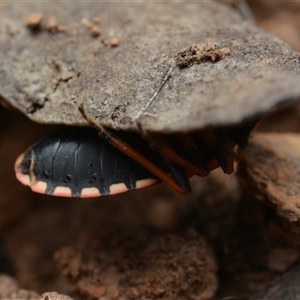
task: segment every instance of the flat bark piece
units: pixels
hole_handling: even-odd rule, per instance
[[[282,134],[276,133],[258,133],[243,152],[239,167],[239,174],[243,182],[249,185],[252,191],[258,199],[264,201],[275,208],[278,215],[286,219],[290,222],[295,222],[299,223],[300,217],[300,135],[289,133]]]
[[[212,125],[223,126],[239,123],[254,116],[260,116],[273,107],[300,97],[300,72],[299,65],[300,55],[294,52],[282,41],[245,21],[231,8],[217,2],[185,3],[91,3],[48,3],[29,2],[25,3],[0,3],[0,97],[35,121],[43,123],[59,123],[71,125],[87,125],[77,110],[80,103],[84,103],[88,113],[99,121],[103,126],[128,130],[137,130],[137,117],[145,130],[168,132],[189,131]],[[208,49],[213,48],[222,51],[216,55],[206,55],[208,59],[197,58],[188,68],[176,64],[176,58],[183,51],[200,44]],[[34,13],[43,16],[38,28],[29,28],[24,23]],[[54,16],[56,20],[55,31],[48,25]],[[99,37],[93,34],[94,25],[99,27]]]

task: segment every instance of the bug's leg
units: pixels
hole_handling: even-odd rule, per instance
[[[216,130],[207,129],[199,132],[200,137],[200,141],[204,141],[205,145],[209,149],[208,151],[213,155],[214,159],[209,165],[211,170],[221,167],[224,173],[231,174],[233,171],[233,163],[235,155],[233,149],[233,147],[230,142],[226,141],[226,140],[222,132],[214,131]],[[193,137],[196,143],[199,142],[197,135]],[[202,144],[198,146],[200,147],[202,145]]]
[[[191,188],[189,180],[187,175],[185,169],[180,166],[175,164],[170,160],[166,158],[165,159],[165,163],[168,171],[179,185],[180,186],[186,190],[190,191]]]
[[[79,110],[85,120],[94,128],[99,131],[100,136],[104,139],[109,143],[124,153],[139,163],[147,169],[153,174],[166,184],[173,188],[177,192],[181,194],[185,194],[189,191],[189,187],[183,187],[178,183],[176,181],[173,177],[169,175],[163,170],[152,162],[146,158],[132,147],[112,132],[98,124],[95,120],[86,114],[83,104],[79,105]]]
[[[236,154],[234,150],[235,144],[242,148],[247,145],[250,133],[257,124],[257,122],[253,122],[242,126],[234,127],[230,127],[222,129],[218,128],[211,129],[209,130],[201,131],[200,134],[205,143],[213,154],[216,159],[217,165],[211,166],[210,170],[220,166],[223,169],[224,173],[231,174],[234,170],[234,162]]]
[[[249,138],[250,140],[252,131],[259,123],[260,122],[254,122],[245,125],[241,127],[242,126],[228,128],[226,131],[226,133],[240,148],[244,148],[247,146]]]
[[[205,165],[195,165],[186,159],[187,158],[180,155],[179,155],[174,151],[172,149],[165,138],[165,137],[159,134],[156,134],[155,137],[149,133],[141,129],[140,125],[139,124],[140,129],[140,133],[143,138],[149,143],[149,146],[164,156],[168,158],[172,161],[183,167],[185,169],[190,171],[194,174],[202,177],[207,176],[208,172]]]
[[[158,138],[161,142],[162,145],[166,145],[170,149],[177,155],[178,155],[190,164],[197,169],[193,172],[196,175],[203,177],[208,175],[209,171],[208,164],[207,166],[207,161],[203,155],[199,151],[197,147],[193,142],[189,136],[185,134],[181,134],[179,135],[160,135]],[[183,166],[188,170],[193,171],[187,164]]]
[[[234,146],[233,142],[228,140],[228,138],[226,137],[223,129],[213,129],[213,135],[215,136],[216,140],[216,144],[215,149],[216,157],[224,173],[230,174],[233,173],[234,169],[234,160],[235,156],[234,149],[233,151]]]
[[[211,143],[212,145],[212,140],[211,138],[204,135],[200,132],[194,132],[189,134],[189,136],[192,140],[196,146],[199,152],[203,157],[207,164],[209,172],[215,169],[220,167],[220,165],[216,159],[214,152],[212,150]]]
[[[192,159],[195,165],[196,164],[200,164],[201,168],[204,168],[208,173],[209,171],[209,169],[207,165],[208,161],[208,160],[205,154],[204,156],[201,150],[200,152],[197,146],[196,146],[194,142],[188,134],[184,134],[179,137],[181,143],[180,144],[184,149],[187,154],[188,156],[189,154],[189,159]]]
[[[224,148],[223,152],[225,153],[226,161],[226,172],[225,173],[229,174],[233,173],[234,169],[234,160],[236,155],[234,151],[234,146],[237,145],[241,148],[243,148],[247,146],[249,138],[251,132],[257,124],[257,121],[246,125],[242,127],[234,127],[223,129],[214,130],[214,134],[218,140],[220,145],[220,149]]]

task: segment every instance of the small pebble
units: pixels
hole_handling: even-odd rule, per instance
[[[82,20],[81,18],[81,24],[87,27],[87,28],[91,28],[93,26],[92,22],[90,22],[87,18],[83,18]]]
[[[56,18],[54,17],[50,17],[47,22],[46,28],[47,26],[48,31],[52,32],[56,32],[58,28],[58,23]]]
[[[113,47],[117,47],[119,45],[120,41],[118,38],[115,37],[110,40],[110,45]]]
[[[59,24],[55,17],[50,17],[48,20],[47,24],[46,26],[48,31],[53,33],[58,32],[65,32],[66,30],[64,26],[59,25]]]
[[[101,35],[101,30],[99,26],[95,25],[93,25],[90,30],[91,30],[91,36],[94,37],[99,37],[97,36]]]
[[[98,16],[93,18],[93,23],[95,24],[99,24],[100,22],[100,17]]]
[[[24,25],[30,29],[39,29],[43,20],[43,14],[37,13],[33,13],[25,20]]]
[[[47,292],[43,294],[42,294],[41,298],[38,300],[73,300],[70,296],[62,294],[60,294],[56,292]]]

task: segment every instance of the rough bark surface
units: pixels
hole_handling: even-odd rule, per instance
[[[255,135],[253,140],[244,152],[242,158],[240,165],[240,173],[242,181],[248,186],[257,198],[276,208],[277,214],[289,221],[299,223],[300,217],[300,180],[299,176],[300,172],[300,138],[299,134],[260,133]]]
[[[245,119],[263,114],[272,107],[300,96],[300,85],[299,54],[295,53],[282,41],[245,21],[231,8],[216,2],[186,3],[103,3],[28,3],[1,3],[0,8],[0,96],[33,120],[43,123],[59,123],[81,125],[85,122],[77,110],[79,103],[84,103],[88,113],[104,126],[129,130],[137,130],[136,117],[141,116],[139,120],[145,130],[171,132],[192,130],[207,126],[236,124]],[[215,61],[207,59],[185,68],[176,65],[176,56],[184,50],[199,43],[209,48],[226,49],[231,53]],[[145,109],[151,98],[153,102]]]

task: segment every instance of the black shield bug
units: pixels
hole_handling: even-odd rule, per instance
[[[159,134],[151,135],[145,132],[138,133],[118,132],[103,128],[87,115],[82,105],[80,109],[83,116],[98,132],[92,129],[77,129],[71,132],[54,134],[37,142],[18,158],[15,165],[16,177],[22,183],[31,187],[34,192],[43,193],[54,196],[90,198],[121,193],[150,186],[160,182],[164,182],[179,193],[184,194],[190,191],[189,177],[193,175],[206,176],[212,170],[221,166],[223,172],[229,174],[233,172],[234,152],[235,145],[245,146],[249,134],[254,125],[249,125],[239,128],[209,129],[187,134],[167,135]]]
[[[152,185],[157,182],[157,178],[143,167],[102,139],[95,130],[89,129],[76,129],[76,131],[57,133],[51,135],[38,141],[17,159],[15,167],[17,179],[22,183],[30,186],[34,192],[63,197],[80,197],[85,198],[96,197],[102,195],[109,195],[124,192],[128,190],[137,189]],[[145,148],[142,144],[139,148]]]

